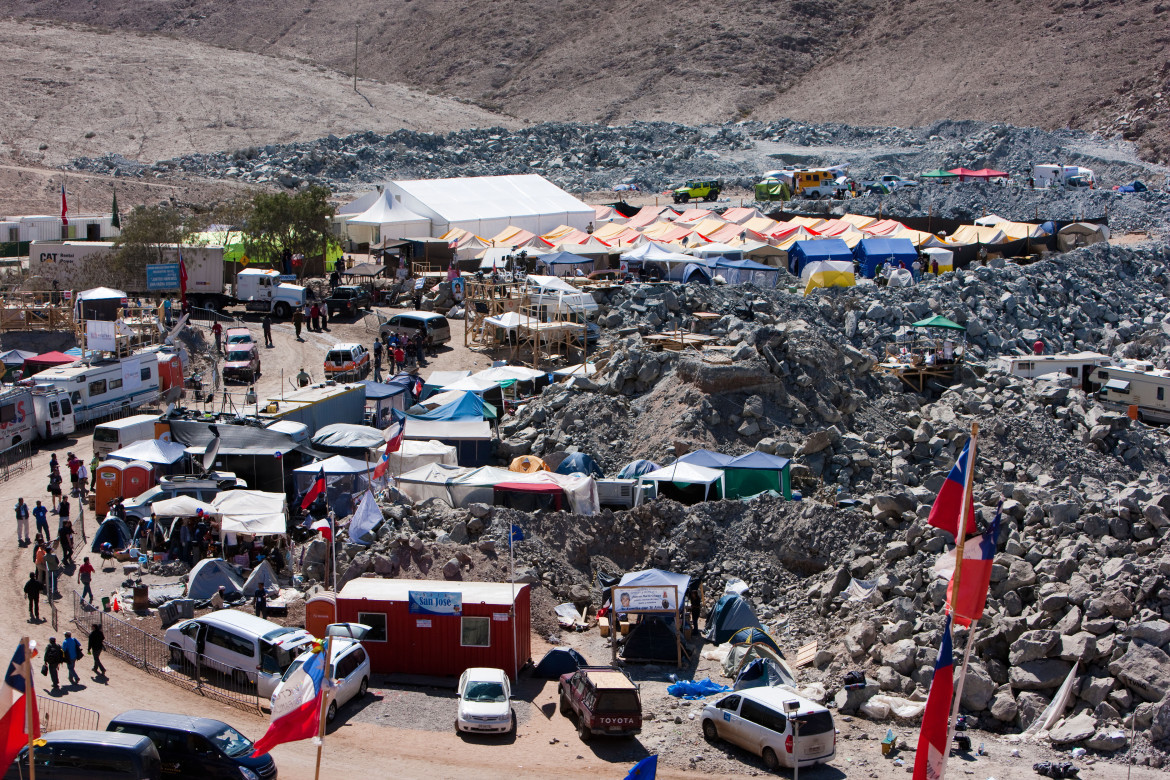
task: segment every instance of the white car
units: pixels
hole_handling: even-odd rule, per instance
[[[516,720],[510,702],[510,682],[503,670],[494,668],[470,668],[464,672],[459,681],[458,688],[459,701],[456,722],[456,731],[483,733],[509,733],[516,729]]]
[[[353,699],[364,697],[368,690],[370,674],[370,660],[359,640],[369,628],[358,624],[331,624],[327,631],[332,637],[330,679],[335,681],[326,713],[326,723],[333,723],[339,709]],[[271,700],[275,701],[284,684],[295,671],[311,657],[312,651],[308,650],[295,659],[272,694]],[[366,631],[355,631],[351,639],[342,627],[349,625]]]
[[[705,706],[701,716],[702,731],[708,742],[722,739],[737,745],[761,757],[769,771],[776,771],[779,767],[792,768],[798,763],[802,767],[827,762],[835,756],[836,733],[832,714],[821,705],[780,688],[758,687],[744,689],[725,696]]]

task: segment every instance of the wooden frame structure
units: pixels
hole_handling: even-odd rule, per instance
[[[474,345],[493,350],[501,345],[485,325],[483,321],[489,317],[495,317],[508,312],[515,312],[519,310],[522,302],[522,284],[517,282],[493,282],[489,277],[463,276],[464,290],[464,297],[463,301],[465,325],[464,335],[465,347]]]
[[[947,338],[933,337],[923,334],[915,334],[913,339],[886,346],[885,359],[876,367],[880,371],[894,375],[919,394],[925,392],[927,382],[933,379],[948,384],[953,382],[963,361],[966,343]]]
[[[12,291],[0,294],[0,332],[19,331],[48,331],[73,330],[75,326],[73,311],[73,294],[65,291]]]

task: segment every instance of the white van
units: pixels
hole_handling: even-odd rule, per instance
[[[740,690],[707,705],[702,711],[701,724],[704,735],[709,741],[723,739],[760,756],[769,770],[774,771],[780,767],[793,768],[798,761],[800,767],[829,762],[835,755],[836,731],[832,715],[825,707],[781,688],[761,687]]]
[[[95,454],[103,459],[112,452],[135,442],[155,438],[155,423],[160,419],[158,414],[139,414],[100,424],[93,429],[93,449]]]
[[[428,334],[432,335],[432,342],[436,345],[449,342],[451,338],[450,326],[445,317],[435,312],[413,311],[407,311],[392,316],[380,326],[380,336],[386,336],[394,332],[400,335],[408,335],[412,337],[421,332],[424,336]]]
[[[313,641],[313,636],[303,629],[289,628],[247,613],[233,610],[222,610],[178,623],[165,631],[165,641],[169,644],[172,664],[194,663],[196,654],[203,654],[206,663],[232,675],[233,683],[239,686],[256,684],[258,696],[263,700],[270,699],[285,672],[293,662]]]

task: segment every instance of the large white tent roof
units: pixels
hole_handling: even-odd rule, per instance
[[[495,235],[508,226],[515,226],[542,235],[561,225],[584,229],[595,217],[594,209],[537,174],[528,174],[498,176],[440,179],[393,181],[387,185],[387,191],[393,198],[396,208],[401,205],[432,220],[432,236],[441,236],[453,228],[463,228],[479,235]]]
[[[429,219],[412,211],[399,203],[394,202],[389,193],[384,191],[366,210],[359,214],[347,218],[348,224],[380,226],[379,227],[397,226],[410,229],[417,233],[429,233],[430,227]]]

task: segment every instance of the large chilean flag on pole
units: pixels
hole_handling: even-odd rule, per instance
[[[0,689],[0,737],[3,741],[0,756],[0,766],[8,767],[23,747],[28,745],[31,738],[40,737],[39,718],[34,694],[30,706],[25,697],[30,694],[31,686],[28,681],[31,676],[29,661],[26,657],[27,647],[22,640],[11,661]]]
[[[386,445],[380,458],[374,469],[373,473],[374,479],[381,479],[387,470],[391,454],[400,450],[404,436],[406,416],[397,410],[392,410],[392,422],[386,433]]]
[[[985,533],[968,541],[964,547],[964,555],[958,596],[954,592],[955,549],[948,552],[934,565],[937,576],[948,579],[947,604],[957,625],[968,626],[982,618],[989,589],[991,570],[996,552],[1001,520],[1002,501],[994,519]]]
[[[957,538],[961,514],[966,493],[966,480],[971,443],[969,438],[956,462],[949,473],[938,494],[928,517],[928,524],[950,533]],[[974,521],[974,512],[972,502],[968,499],[967,526],[966,532],[969,532]]]
[[[321,698],[324,688],[324,653],[319,645],[315,644],[313,654],[284,683],[279,694],[272,702],[272,719],[268,730],[254,745],[254,757],[267,753],[278,744],[312,738],[318,736],[320,723]]]
[[[322,467],[310,488],[306,493],[302,500],[301,505],[301,510],[308,509],[318,497],[326,492],[326,476]]]
[[[942,780],[949,748],[947,744],[950,712],[954,688],[953,673],[953,656],[951,630],[951,618],[947,616],[926,706],[923,717],[916,753],[913,780]]]

